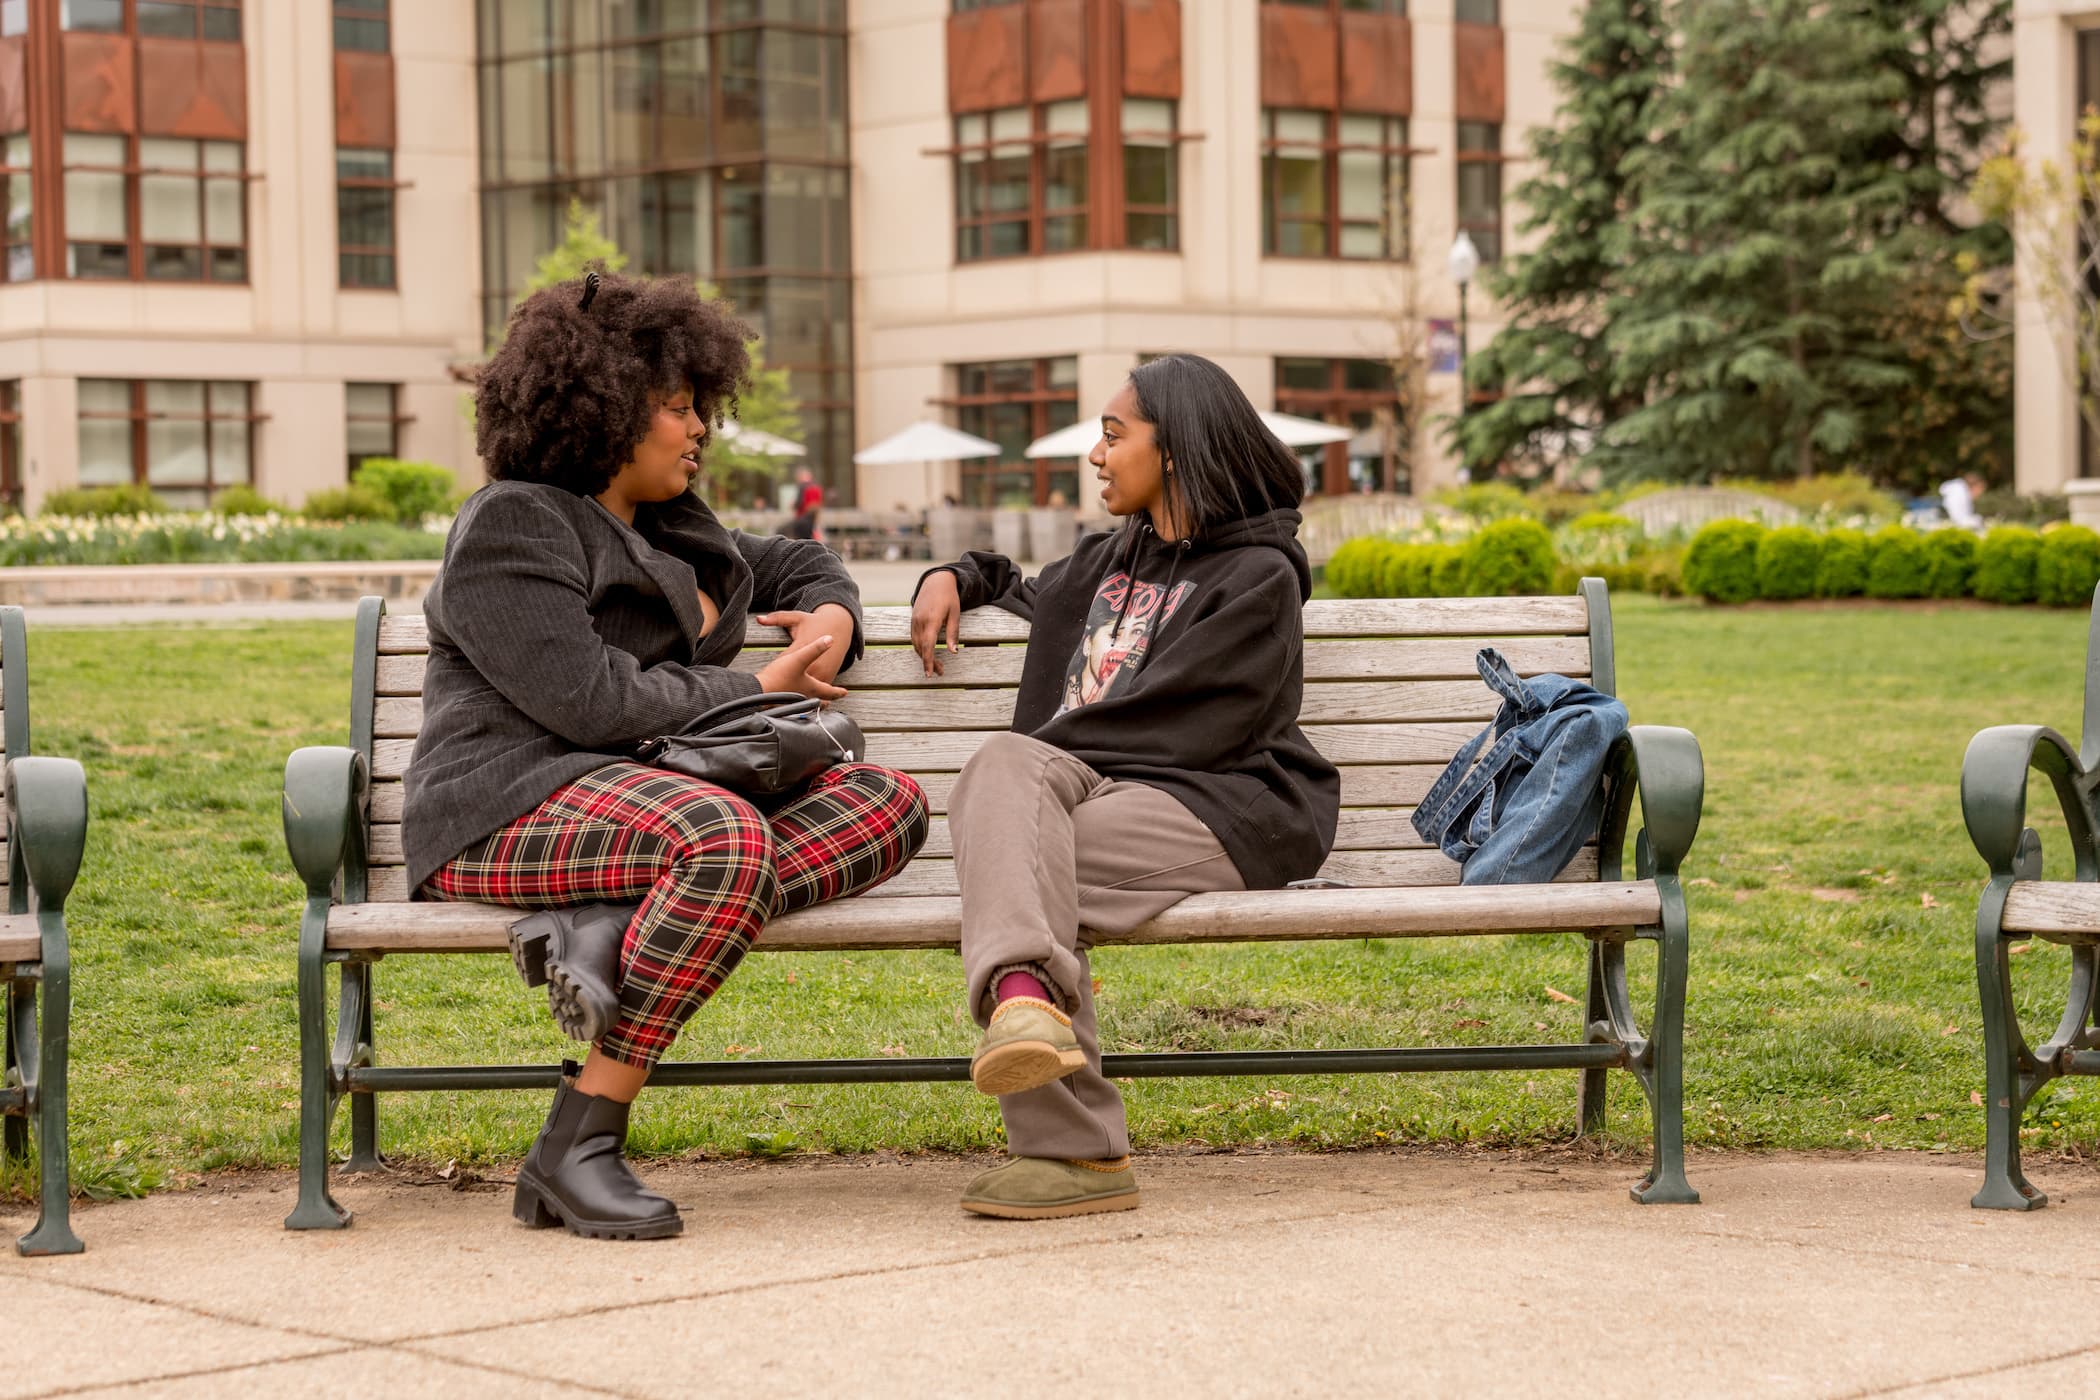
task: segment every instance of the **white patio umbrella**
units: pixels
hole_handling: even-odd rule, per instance
[[[805,446],[769,433],[743,426],[730,419],[719,426],[714,433],[721,441],[734,444],[743,450],[773,457],[802,457],[808,454]]]
[[[1260,419],[1288,448],[1311,446],[1349,440],[1353,430],[1315,420],[1273,412],[1259,412]],[[1089,420],[1076,423],[1035,440],[1024,450],[1028,459],[1086,457],[1100,436],[1098,421]]]
[[[935,464],[951,461],[999,456],[1004,450],[999,444],[932,421],[922,420],[853,455],[857,465],[898,465],[921,464],[925,466],[924,499],[930,503],[937,501],[941,494]]]

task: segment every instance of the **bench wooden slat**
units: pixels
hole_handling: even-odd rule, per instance
[[[2100,884],[2063,881],[2021,881],[2012,885],[2007,895],[2001,927],[2007,931],[2040,934],[2059,934],[2100,933]]]
[[[1321,868],[1322,875],[1366,887],[1418,889],[1456,886],[1460,868],[1436,850],[1335,851]],[[888,882],[855,898],[875,901],[956,894],[953,859],[919,856]],[[369,871],[368,894],[375,903],[407,900],[406,871],[402,865],[374,864]],[[1557,879],[1562,883],[1593,882],[1598,872],[1596,848],[1586,847]]]
[[[1336,851],[1401,850],[1428,849],[1410,823],[1411,807],[1347,809],[1340,813],[1335,846]],[[377,821],[375,811],[368,847],[368,859],[375,865],[399,864],[404,858],[399,823]],[[919,854],[921,858],[952,857],[953,845],[948,818],[938,814],[930,820],[928,837]]]
[[[1375,600],[1314,600],[1304,607],[1304,632],[1310,639],[1331,637],[1587,635],[1587,607],[1578,595],[1539,597]],[[964,616],[963,637],[966,642],[1026,641],[1029,624],[999,609],[984,608]],[[393,655],[427,651],[428,635],[423,615],[403,613],[382,619],[379,653]],[[870,644],[909,643],[909,609],[900,605],[865,608],[862,633]],[[746,645],[778,645],[786,635],[778,629],[762,627],[746,619]]]
[[[1480,724],[1493,717],[1500,697],[1479,682],[1445,681],[1402,684],[1331,682],[1307,684],[1300,712],[1301,723],[1340,722],[1465,720]],[[919,689],[855,690],[836,704],[868,733],[979,729],[1002,730],[1010,726],[1016,693],[1013,689]],[[414,738],[423,723],[423,702],[412,694],[380,697],[375,703],[375,737]]]
[[[1653,926],[1660,918],[1660,897],[1652,881],[1607,884],[1428,888],[1405,890],[1306,890],[1196,895],[1125,936],[1098,940],[1104,945],[1174,944],[1356,937],[1575,931]],[[843,901],[788,915],[769,924],[753,948],[759,951],[836,951],[954,947],[959,936],[960,901],[949,896],[865,902]],[[505,950],[505,930],[522,912],[480,905],[439,903],[340,905],[329,912],[327,945],[343,951],[497,952]]]
[[[1508,639],[1329,640],[1308,642],[1303,667],[1306,681],[1477,681],[1477,650],[1491,641],[1519,673],[1528,677],[1553,672],[1580,678],[1589,675],[1588,638],[1548,636]],[[850,690],[903,689],[922,694],[931,689],[965,687],[1010,687],[1019,684],[1026,651],[1021,646],[976,646],[944,657],[944,674],[927,678],[914,652],[900,647],[872,649],[842,678]],[[383,696],[420,695],[424,658],[419,654],[379,657],[378,693]],[[731,668],[748,673],[762,669],[773,653],[755,648],[740,654]]]
[[[1406,764],[1442,766],[1475,730],[1470,725],[1338,725],[1306,727],[1305,733],[1316,749],[1337,765]],[[889,733],[870,736],[866,761],[902,769],[918,776],[933,772],[957,772],[983,743],[989,731],[970,731],[958,733],[918,734]],[[413,753],[413,739],[382,739],[374,741],[371,770],[376,779],[391,779],[403,776]]]
[[[34,914],[14,915],[0,914],[0,963],[40,962],[42,953],[41,936]]]
[[[1352,808],[1382,808],[1411,805],[1419,801],[1442,770],[1441,765],[1399,765],[1384,767],[1345,767],[1341,769],[1341,799],[1345,812]],[[370,817],[373,822],[400,822],[403,805],[403,788],[398,776],[376,780],[371,787]],[[957,776],[950,773],[926,773],[916,775],[933,813],[946,814]]]

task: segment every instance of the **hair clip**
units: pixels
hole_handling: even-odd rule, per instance
[[[579,311],[588,311],[600,287],[601,277],[595,269],[585,273],[584,287],[579,304]]]

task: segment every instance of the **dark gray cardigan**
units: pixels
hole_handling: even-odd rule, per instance
[[[856,618],[849,666],[862,648],[858,588],[837,558],[818,542],[731,532],[693,495],[639,509],[632,529],[592,499],[549,485],[498,481],[475,493],[461,509],[424,607],[430,635],[423,722],[405,782],[402,836],[411,892],[456,854],[535,808],[563,784],[625,758],[643,741],[679,730],[710,706],[759,691],[755,676],[726,669],[742,646],[746,613],[841,604]],[[697,587],[720,603],[721,621],[705,639]]]

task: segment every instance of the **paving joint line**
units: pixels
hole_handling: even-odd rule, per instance
[[[1867,1400],[1871,1397],[1896,1395],[1967,1379],[1978,1379],[2070,1359],[2100,1351],[2100,1344],[2093,1344],[2056,1353],[2004,1363],[1998,1365],[1939,1375],[1911,1381],[1847,1392],[1838,1400]]]
[[[169,1372],[123,1380],[100,1380],[78,1385],[71,1384],[26,1394],[25,1400],[41,1400],[102,1390],[125,1389],[234,1373],[262,1366],[350,1354],[368,1348],[358,1345],[347,1345],[256,1361],[248,1361]]]

